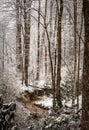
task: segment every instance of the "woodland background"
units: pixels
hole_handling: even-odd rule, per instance
[[[89,46],[89,40],[88,36],[89,32],[88,28],[89,24],[89,17],[88,13],[89,1],[87,0],[85,2],[81,0],[32,0],[1,0],[0,3],[0,92],[3,96],[4,102],[15,102],[17,106],[15,123],[13,129],[21,129],[26,130],[28,126],[32,126],[34,130],[36,129],[41,130],[57,130],[61,129],[63,130],[67,129],[70,130],[81,129],[81,122],[82,120],[82,130],[88,130],[89,128],[88,122],[89,118],[88,107],[88,102],[89,72]],[[82,101],[82,93],[83,94],[83,103]],[[83,118],[81,119],[81,112]],[[55,126],[55,119],[57,124]],[[83,107],[81,106],[84,102]],[[47,121],[45,125],[46,119]]]

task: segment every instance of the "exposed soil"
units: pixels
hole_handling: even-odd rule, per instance
[[[23,96],[26,107],[27,108],[29,109],[31,113],[36,113],[40,115],[40,116],[44,116],[47,112],[47,111],[48,110],[43,107],[38,106],[33,103],[38,100],[38,101],[42,99],[42,97],[39,97],[35,100],[31,101],[31,100],[28,94]]]

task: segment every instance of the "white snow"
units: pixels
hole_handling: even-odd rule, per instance
[[[19,90],[21,94],[22,93],[26,91],[30,92],[29,93],[33,92],[37,89],[41,89],[44,88],[45,84],[45,81],[44,80],[41,80],[37,81],[33,84],[32,84],[27,87],[26,86],[25,84],[21,85],[20,86],[19,88],[21,89]]]
[[[65,106],[65,105],[71,108],[72,106],[72,100],[70,98],[70,100],[66,102],[66,101],[61,102],[63,103],[63,106]]]
[[[82,96],[81,94],[78,98],[79,98],[79,109],[83,108],[82,107]],[[77,99],[75,100],[75,104],[77,104]]]
[[[36,80],[34,84],[38,87],[41,88],[43,88],[45,87],[45,81],[43,80],[38,80],[37,82]]]
[[[43,96],[43,99],[39,101],[35,101],[35,104],[40,105],[46,108],[52,108],[52,98],[51,97]]]
[[[40,89],[44,88],[45,84],[44,86],[45,82],[44,80],[40,80],[42,81],[38,81],[34,84],[39,87],[37,88],[31,86],[25,87],[27,86],[23,85],[18,88],[20,88],[19,92],[20,90],[20,93],[22,93],[26,91],[29,91],[27,92],[31,93],[35,91],[35,89]],[[34,104],[40,105],[46,108],[52,108],[52,103],[53,105],[52,100],[53,100],[52,97],[43,96],[41,100],[33,102],[36,103]],[[72,106],[72,99],[71,99],[68,101],[63,100],[62,103],[64,107],[65,105],[69,107],[70,109]],[[80,95],[79,98],[79,109],[81,109],[82,105],[82,95]],[[75,104],[77,104],[77,99],[75,99]]]
[[[72,99],[70,99],[70,100],[66,102],[67,101],[63,100],[62,103],[64,107],[65,105],[69,107],[72,107]],[[79,109],[83,108],[82,107],[82,95],[81,95],[77,98],[79,98]],[[77,99],[75,99],[75,104],[77,104]]]
[[[36,89],[30,86],[26,87],[27,86],[23,85],[21,86],[20,87],[20,91],[19,89],[20,93],[26,92],[24,91],[32,92]]]

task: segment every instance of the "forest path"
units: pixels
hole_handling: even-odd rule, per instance
[[[35,104],[35,101],[39,101],[42,100],[43,97],[42,96],[37,98],[38,99],[36,99],[32,101],[30,99],[29,95],[26,95],[24,98],[25,104],[27,109],[28,108],[29,109],[31,113],[36,113],[41,116],[46,115],[48,110],[46,108],[42,107],[39,105],[39,106]]]
[[[28,102],[27,104],[26,102],[26,107],[29,109],[31,113],[36,113],[41,116],[45,115],[47,112],[47,110],[43,108],[39,107],[41,106],[37,106],[32,102]]]

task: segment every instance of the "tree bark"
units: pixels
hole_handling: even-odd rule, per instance
[[[82,130],[89,130],[89,0],[83,0],[83,4],[84,18],[85,35],[84,51],[84,57],[83,72],[83,77],[82,81],[83,79],[82,85],[83,83],[82,98],[82,124],[81,122],[82,126]]]
[[[38,33],[37,46],[37,74],[36,79],[38,80],[40,76],[40,6],[41,2],[42,1],[38,0]]]
[[[81,21],[80,32],[79,36],[80,35],[79,39],[78,48],[78,66],[77,70],[78,68],[77,75],[77,82],[78,80],[77,85],[77,109],[79,109],[79,96],[80,82],[80,67],[81,63],[80,65],[81,52],[81,38],[80,38],[82,34],[83,24],[83,11],[82,9],[81,16]]]
[[[50,65],[51,76],[52,84],[52,88],[53,102],[53,108],[54,108],[56,104],[55,95],[55,82],[54,71],[52,58],[51,49],[51,42],[50,38],[51,38],[49,33],[48,32],[47,28],[46,17],[45,17],[44,21],[44,25],[47,37],[48,43],[48,52]],[[47,12],[46,8],[45,6],[45,15],[47,16]],[[46,7],[47,2],[47,0],[46,1],[45,5]]]
[[[22,52],[21,39],[21,14],[20,1],[18,0],[16,0],[16,30],[17,28],[16,33],[16,57],[17,67],[17,71],[22,71]]]
[[[24,32],[25,30],[24,39],[24,52],[25,50],[24,54],[25,52],[24,65],[24,80],[26,81],[24,81],[26,86],[28,86],[28,72],[29,62],[29,58],[30,44],[30,12],[26,12],[27,2],[29,1],[24,0]],[[30,2],[29,0],[30,4],[28,4],[31,8],[31,0]]]
[[[61,96],[60,88],[61,76],[61,52],[62,54],[61,49],[61,44],[62,46],[61,37],[61,31],[62,33],[61,27],[62,21],[63,7],[63,0],[60,0],[60,9],[59,11],[58,1],[56,0],[57,4],[58,14],[58,24],[57,33],[57,37],[58,51],[58,56],[57,69],[57,87],[56,91],[57,95],[56,93],[57,103],[57,105],[61,108],[62,107]]]
[[[77,28],[77,0],[74,0],[74,72],[73,85],[73,95],[72,93],[73,96],[72,103],[74,106],[74,102],[76,97],[76,89],[77,91],[76,87],[76,83],[77,77],[76,78],[77,74],[76,76],[77,64],[77,36],[76,38],[77,34],[76,36]]]
[[[45,39],[45,76],[47,76],[47,55],[48,49],[47,44]],[[45,18],[44,19],[46,23],[47,13],[47,3],[48,5],[47,0],[45,0]]]

